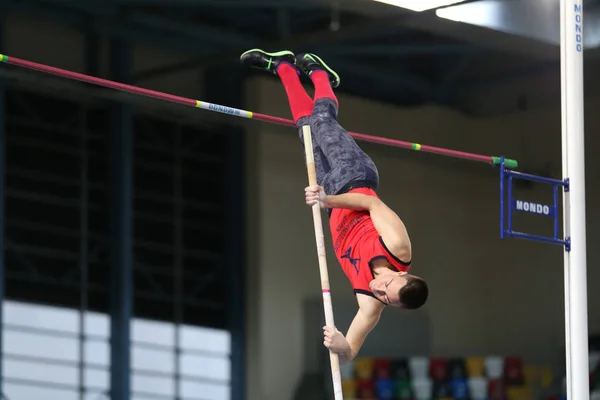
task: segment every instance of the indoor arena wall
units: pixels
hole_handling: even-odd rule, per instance
[[[382,198],[406,221],[414,248],[414,273],[427,278],[431,288],[430,302],[420,312],[429,323],[431,352],[441,355],[465,355],[479,353],[519,354],[534,362],[553,362],[562,356],[564,336],[562,253],[558,246],[498,239],[498,172],[487,165],[361,143],[379,166]],[[304,370],[304,304],[321,297],[311,213],[302,198],[307,181],[301,146],[293,129],[249,121],[248,126],[248,234],[248,400],[289,400]],[[560,177],[560,108],[557,101],[547,109],[513,114],[493,119],[474,119],[449,110],[431,107],[404,109],[341,95],[340,122],[350,130],[437,146],[492,155],[506,155],[519,160],[524,170]],[[84,35],[53,23],[5,15],[5,52],[9,55],[85,73]],[[600,163],[593,155],[600,141],[595,133],[600,129],[600,117],[591,112],[600,106],[600,101],[588,99],[586,117],[587,142],[588,268],[590,331],[600,330],[600,294],[593,289],[600,273],[594,267],[600,259],[600,252],[592,245],[598,240],[600,191],[594,183],[600,178]],[[247,83],[248,110],[290,117],[283,91],[275,79],[253,79]],[[193,98],[202,98],[202,73],[198,69],[137,83],[144,87]],[[328,256],[334,309],[354,307],[353,294],[328,246]],[[182,60],[185,56],[143,46],[134,46],[134,70],[138,71]],[[519,229],[551,233],[550,222],[518,215]],[[538,186],[519,192],[525,199],[549,201],[549,187]],[[402,311],[390,310],[387,318],[388,340],[394,341],[393,315]],[[108,66],[104,62],[98,74],[105,75]],[[397,330],[412,329],[398,322]],[[106,45],[101,60],[107,60]],[[309,328],[320,332],[320,325]]]
[[[430,300],[422,311],[430,322],[430,350],[437,355],[518,354],[533,362],[559,362],[563,352],[564,332],[562,253],[559,246],[521,241],[499,239],[499,181],[497,170],[487,165],[359,142],[377,163],[380,174],[380,195],[405,221],[412,241],[414,257],[412,272],[427,279],[430,286]],[[307,329],[320,330],[320,326],[303,327],[303,305],[306,299],[320,299],[320,285],[311,212],[303,202],[303,189],[307,183],[302,149],[294,129],[257,123],[250,128],[258,143],[253,151],[258,151],[249,168],[258,170],[258,185],[250,189],[261,197],[250,213],[256,213],[257,281],[249,290],[250,304],[258,322],[249,332],[255,351],[257,399],[289,399],[305,368],[303,361],[303,332]],[[553,108],[492,119],[475,119],[441,108],[402,109],[341,95],[339,119],[349,130],[489,155],[504,155],[518,159],[526,171],[560,177],[560,109],[558,103]],[[600,192],[592,183],[597,180],[600,164],[589,150],[587,159],[588,203],[590,330],[599,329],[600,295],[594,292],[592,283],[600,277],[594,266],[600,255],[592,245],[598,237],[598,217],[593,205],[598,203]],[[264,79],[249,83],[249,92],[255,94],[251,108],[270,114],[290,117],[284,92],[277,81]],[[355,307],[351,287],[339,268],[329,245],[327,249],[334,307]],[[523,214],[515,216],[515,229],[552,235],[551,221]],[[528,200],[551,202],[551,186],[537,185],[527,190],[517,189],[515,195]],[[600,126],[600,118],[587,111],[587,149],[599,141],[594,133]],[[397,330],[412,329],[398,319]],[[394,331],[387,325],[389,341],[394,341]],[[402,313],[398,310],[388,310],[387,314]],[[595,109],[591,99],[587,110]]]

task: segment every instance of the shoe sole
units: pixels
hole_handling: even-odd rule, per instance
[[[285,50],[277,52],[270,53],[265,51],[261,49],[251,49],[241,54],[240,59],[241,60],[244,56],[245,55],[252,52],[258,52],[269,57],[270,58],[285,56],[290,56],[295,59],[295,54],[289,50]],[[271,61],[265,70],[271,72],[275,74],[275,70],[271,70]],[[257,69],[263,70],[263,68],[259,68]]]
[[[266,55],[270,57],[279,57],[288,55],[289,56],[295,57],[295,55],[292,51],[286,50],[270,53],[265,51],[261,49],[250,49],[241,54],[240,59],[247,54],[253,52],[259,52]]]
[[[338,87],[341,81],[339,75],[324,62],[320,57],[315,54],[309,53],[311,54],[306,54],[306,56],[311,57],[317,62],[321,64],[326,70],[334,76],[335,80],[337,83],[334,87]]]

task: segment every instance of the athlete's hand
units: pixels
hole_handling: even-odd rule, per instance
[[[323,327],[324,333],[324,344],[328,349],[337,354],[345,358],[349,355],[351,350],[349,344],[343,334],[335,328],[325,326]]]
[[[314,185],[305,188],[305,197],[307,205],[312,206],[318,202],[321,208],[328,208],[326,200],[327,196],[324,190],[324,188],[318,185]]]

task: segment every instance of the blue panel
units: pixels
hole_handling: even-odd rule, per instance
[[[505,206],[504,202],[505,196],[504,191],[505,193],[505,174],[506,170],[504,166],[504,157],[501,158],[502,163],[500,166],[500,238],[504,240],[505,234]]]
[[[558,187],[568,192],[569,186],[568,178],[563,181],[551,178],[542,177],[518,172],[506,169],[504,162],[504,157],[500,157],[500,235],[501,239],[508,237],[530,240],[541,242],[557,244],[564,246],[566,251],[570,251],[570,238],[559,238],[558,221],[559,216],[558,209]],[[552,185],[553,204],[547,204],[518,199],[513,199],[512,192],[513,179],[519,179],[537,182]],[[553,218],[553,236],[548,236],[537,235],[521,232],[517,232],[513,230],[513,211],[549,217]],[[505,191],[507,185],[508,187],[508,229],[505,228]],[[505,184],[505,178],[508,178],[508,185]]]
[[[110,383],[112,400],[130,400],[130,322],[132,317],[133,299],[133,235],[132,206],[133,153],[133,123],[131,106],[126,104],[113,104],[111,115],[110,150],[109,157],[111,182],[110,187],[110,219],[111,227],[110,236],[111,260],[110,264],[111,270],[111,364]],[[111,40],[110,55],[111,78],[123,82],[128,81],[131,73],[131,52],[127,43]]]
[[[559,222],[558,218],[554,218],[554,237],[559,237]],[[558,203],[558,185],[554,185],[553,190],[553,197],[554,203],[557,207]],[[557,209],[556,212],[558,212]]]
[[[506,236],[511,237],[522,239],[535,241],[549,243],[562,245],[567,247],[567,251],[569,248],[570,240],[567,238],[566,240],[536,235],[520,232],[514,231],[510,232],[506,231]]]
[[[528,201],[524,200],[512,199],[511,207],[515,211],[523,212],[538,215],[552,217],[556,216],[556,210],[554,205],[548,205],[540,203]]]
[[[513,197],[512,191],[513,185],[513,181],[512,176],[508,176],[508,200],[509,204],[508,215],[508,231],[512,231],[513,230],[512,221],[512,215],[513,207],[512,208]]]
[[[506,175],[511,176],[518,179],[531,181],[540,183],[551,184],[563,185],[564,186],[566,182],[556,179],[538,176],[530,174],[523,173],[511,170],[506,170]]]

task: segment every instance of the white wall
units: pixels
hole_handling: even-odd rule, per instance
[[[414,248],[413,273],[426,277],[431,287],[431,299],[423,310],[430,317],[433,328],[431,349],[437,355],[465,355],[481,353],[520,354],[530,362],[556,362],[562,356],[563,320],[562,254],[560,247],[529,242],[499,239],[499,181],[496,170],[486,165],[366,144],[362,147],[373,157],[380,171],[382,197],[406,222]],[[251,127],[259,153],[251,158],[249,168],[258,170],[258,187],[251,190],[259,195],[259,202],[249,210],[259,216],[254,222],[259,251],[250,268],[258,268],[257,285],[250,286],[249,299],[257,325],[250,331],[252,379],[259,381],[250,387],[250,400],[290,399],[302,372],[302,308],[304,299],[320,297],[318,272],[311,213],[303,203],[303,190],[307,182],[301,147],[294,129],[258,123]],[[483,154],[508,156],[521,160],[526,167],[537,168],[552,160],[554,177],[560,177],[560,111],[558,104],[550,109],[486,120],[474,120],[450,111],[437,108],[402,109],[341,96],[340,121],[350,130]],[[599,162],[593,159],[591,149],[599,146],[596,132],[600,126],[600,119],[591,113],[598,102],[588,101],[587,113],[588,229],[590,246],[598,236],[598,218],[591,206],[599,201],[600,191],[591,184],[598,178]],[[279,116],[290,116],[282,88],[277,81],[257,79],[248,84],[248,90],[255,95],[250,109]],[[334,307],[354,302],[352,291],[336,262],[332,250],[327,247]],[[516,229],[552,235],[551,222],[531,216],[518,215]],[[590,289],[590,330],[600,329],[600,295]],[[551,202],[551,187],[542,186],[532,191],[514,193],[525,199]],[[589,246],[589,282],[597,281],[599,274],[594,267],[600,256],[594,247]]]

